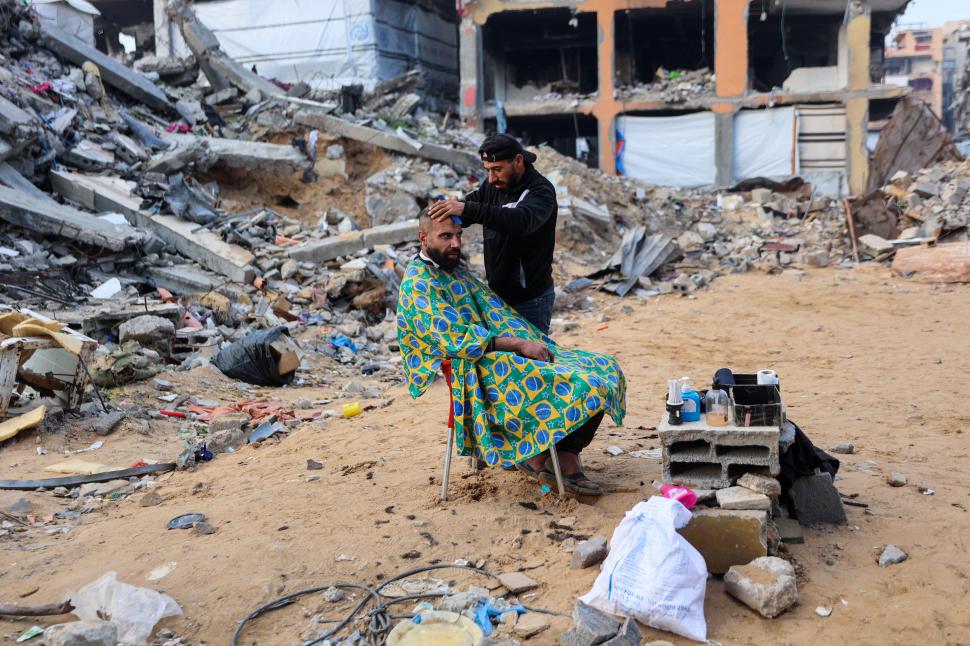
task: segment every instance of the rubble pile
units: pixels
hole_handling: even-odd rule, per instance
[[[654,79],[651,83],[620,87],[617,91],[617,98],[623,101],[628,101],[648,99],[659,100],[669,104],[676,104],[685,103],[695,98],[713,95],[714,91],[714,75],[709,69],[705,68],[694,70],[673,70],[669,71],[661,67],[657,71]]]
[[[880,260],[891,259],[898,248],[942,241],[951,242],[967,240],[967,228],[970,223],[970,161],[946,161],[918,171],[912,175],[904,171],[897,172],[881,190],[884,207],[891,215],[890,220],[894,225],[878,233],[869,233],[859,237],[860,251],[865,257]]]

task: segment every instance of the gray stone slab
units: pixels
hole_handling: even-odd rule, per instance
[[[134,229],[121,230],[92,214],[84,213],[66,205],[62,205],[49,198],[41,199],[26,192],[0,185],[0,218],[14,225],[43,234],[64,237],[86,244],[114,251],[121,251],[130,246],[140,243],[144,237],[142,233]]]
[[[847,521],[844,507],[838,491],[832,481],[830,474],[824,473],[811,476],[805,476],[797,479],[793,484],[790,493],[798,520],[802,524],[827,523],[842,523]]]

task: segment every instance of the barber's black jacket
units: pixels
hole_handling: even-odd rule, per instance
[[[467,195],[461,220],[464,227],[477,223],[483,226],[485,268],[489,287],[508,303],[516,305],[543,295],[553,285],[552,268],[558,206],[554,186],[530,165],[520,182],[511,192],[501,192],[486,182],[477,190]]]

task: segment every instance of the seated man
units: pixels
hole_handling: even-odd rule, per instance
[[[451,359],[453,375],[452,388],[456,442],[461,455],[472,454],[490,466],[515,464],[519,469],[547,483],[555,484],[551,463],[547,462],[549,445],[555,443],[567,490],[574,494],[601,495],[603,490],[584,475],[578,453],[589,444],[605,412],[619,425],[625,414],[625,379],[614,357],[560,347],[513,311],[487,287],[459,265],[463,228],[452,219],[435,223],[424,210],[420,217],[421,254],[409,264],[401,285],[397,313],[398,338],[411,395],[418,398],[432,382],[444,359]]]

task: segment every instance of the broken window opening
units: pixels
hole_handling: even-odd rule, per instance
[[[713,91],[710,71],[713,67],[714,47],[714,0],[697,0],[688,2],[669,3],[665,8],[619,11],[615,16],[616,68],[617,83],[622,90],[651,85],[650,90],[665,91],[668,85],[676,86],[687,82],[705,86],[694,91]]]
[[[595,13],[574,13],[568,9],[547,9],[532,11],[512,11],[496,14],[489,18],[483,30],[485,57],[485,100],[507,102],[530,101],[536,98],[548,98],[550,94],[567,95],[595,93],[598,87]]]
[[[838,36],[843,14],[802,14],[773,9],[761,14],[752,10],[749,20],[748,38],[750,77],[751,88],[760,92],[767,92],[784,86],[786,80],[797,68],[833,68],[838,66]],[[835,70],[830,70],[833,78],[829,81],[834,81]]]
[[[119,59],[125,59],[126,50],[118,38],[122,34],[135,40],[135,51],[129,58],[136,59],[154,52],[155,47],[154,10],[152,0],[129,0],[121,3],[116,0],[93,0],[92,4],[102,13],[95,22],[95,45],[101,51]]]
[[[531,117],[509,117],[507,132],[520,139],[524,145],[533,146],[548,145],[560,153],[584,162],[591,168],[598,168],[598,131],[596,118],[589,115],[579,114],[556,114]],[[486,121],[486,131],[494,131],[495,120]]]

